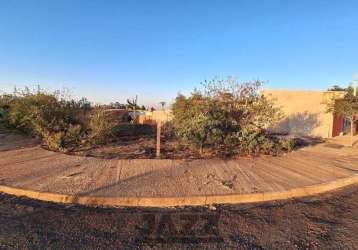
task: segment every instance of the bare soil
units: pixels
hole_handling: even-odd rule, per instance
[[[89,148],[79,148],[81,149],[68,153],[70,154],[109,159],[113,158],[124,159],[152,159],[156,158],[156,140],[153,136],[133,135],[131,136],[125,136],[117,137],[115,141],[110,142],[105,145],[97,146]],[[193,150],[188,147],[180,144],[174,139],[161,138],[161,159],[193,159],[212,158],[215,156],[209,152],[205,152],[204,154],[200,155],[197,150]]]
[[[0,249],[357,249],[358,239],[358,185],[321,196],[295,200],[257,204],[230,206],[217,206],[194,208],[151,209],[147,208],[101,208],[54,204],[42,202],[0,194]]]
[[[87,144],[78,147],[67,151],[64,153],[71,155],[85,156],[108,159],[152,159],[156,158],[156,132],[155,127],[148,125],[141,125],[125,124],[121,129],[113,138],[108,139],[107,143],[103,145],[91,146]],[[229,158],[236,158],[240,156],[230,156],[220,155],[206,147],[201,155],[197,149],[191,147],[180,142],[174,137],[161,135],[161,159],[198,159]],[[0,151],[4,151],[35,146],[40,144],[40,139],[30,137],[15,131],[5,130],[0,128]],[[313,145],[323,142],[323,140],[306,137],[304,138],[296,138],[296,149],[309,145]],[[49,150],[46,145],[42,145],[43,148]]]
[[[93,147],[83,147],[67,153],[76,155],[87,156],[110,159],[112,158],[125,159],[151,159],[156,158],[156,132],[155,128],[148,125],[143,126],[139,125],[127,125],[127,127],[119,133],[110,141],[105,145],[101,145]],[[197,149],[194,149],[184,144],[174,137],[163,135],[161,137],[161,159],[202,159],[225,158],[236,158],[232,156],[219,155],[206,147],[201,155]],[[295,139],[297,144],[295,149],[309,145],[313,145],[323,142],[323,140],[316,138],[304,137]]]
[[[41,142],[38,139],[29,137],[17,132],[13,131],[5,130],[0,128],[0,151],[4,151],[22,148],[30,147],[38,145]]]
[[[87,156],[110,159],[112,158],[125,159],[151,159],[156,158],[156,126],[150,125],[128,124],[119,124],[114,130],[114,137],[110,138],[105,145],[101,145],[90,147],[82,147],[67,153],[76,155]],[[190,159],[211,158],[213,157],[210,152],[206,152],[200,156],[198,150],[194,150],[187,146],[181,143],[175,138],[167,136],[162,133],[161,140],[161,159]]]

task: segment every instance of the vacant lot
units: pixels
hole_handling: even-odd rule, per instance
[[[46,248],[61,249],[77,248],[100,249],[170,249],[223,249],[227,248],[238,249],[356,249],[358,242],[358,186],[352,186],[340,191],[319,197],[266,204],[231,206],[219,206],[215,208],[138,209],[109,208],[92,208],[77,206],[68,206],[39,202],[27,199],[21,199],[6,195],[0,195],[0,248],[9,249],[42,249]]]

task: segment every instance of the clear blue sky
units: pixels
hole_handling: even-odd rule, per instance
[[[99,102],[122,101],[138,93],[140,103],[155,104],[162,100],[171,100],[177,92],[188,93],[203,80],[231,75],[243,80],[259,79],[268,81],[267,88],[324,89],[335,83],[346,84],[352,80],[354,72],[358,71],[358,1],[330,0],[249,0],[245,1],[235,0],[176,0],[149,1],[123,0],[106,1],[46,0],[41,1],[21,0],[1,0],[0,5],[0,90],[9,90],[15,85],[19,86],[39,84],[45,87],[54,89],[64,87],[71,89],[75,96],[88,96],[90,100]]]

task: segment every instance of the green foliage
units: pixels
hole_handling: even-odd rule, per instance
[[[85,106],[83,99],[78,102],[71,100],[60,99],[58,92],[50,93],[40,90],[33,92],[27,89],[12,95],[2,96],[1,104],[4,111],[6,106],[6,115],[3,115],[7,121],[9,125],[16,129],[20,130],[26,133],[37,136],[42,136],[43,133],[49,133],[62,131],[66,129],[70,123],[72,125],[80,123],[78,119],[78,114],[84,112],[89,108]]]
[[[191,97],[187,98],[183,95],[179,95],[173,105],[173,117],[174,115],[173,124],[174,128],[176,131],[178,136],[184,141],[188,142],[193,146],[202,150],[204,144],[207,139],[209,130],[213,123],[210,119],[211,118],[208,113],[210,101],[199,93],[193,93]]]
[[[127,103],[126,106],[128,109],[135,110],[140,110],[141,108],[142,107],[138,106],[137,101],[137,95],[135,98],[131,100],[129,99],[127,99]]]
[[[161,104],[162,109],[163,111],[166,104],[166,102],[164,101],[159,102],[160,106]]]
[[[345,95],[341,98],[333,100],[329,103],[327,105],[327,112],[333,113],[334,114],[338,114],[348,118],[350,120],[351,134],[352,137],[351,140],[352,147],[354,143],[353,140],[354,129],[354,125],[358,120],[358,98],[353,87],[348,87],[345,91]]]
[[[345,91],[348,89],[343,87],[342,87],[338,85],[333,85],[332,87],[327,90],[330,91]]]
[[[350,119],[355,120],[355,119],[358,114],[358,98],[354,93],[354,88],[350,87],[348,87],[345,92],[345,93],[344,97],[339,99],[333,100],[329,103],[327,107],[327,111],[349,117]]]
[[[66,151],[74,149],[79,144],[82,133],[81,134],[82,129],[80,125],[69,125],[65,130],[57,132],[47,133],[47,132],[43,134],[43,141],[46,146],[51,150],[58,151]]]
[[[8,110],[2,107],[0,107],[0,128],[6,128],[10,127],[9,123],[8,122]]]
[[[282,118],[282,113],[280,109],[274,106],[274,102],[263,95],[259,93],[260,81],[250,82],[240,84],[234,79],[230,78],[226,80],[214,80],[209,82],[205,82],[203,91],[195,91],[188,98],[182,95],[178,95],[173,106],[173,125],[177,135],[181,140],[198,149],[202,152],[204,145],[214,150],[218,153],[223,153],[227,155],[246,153],[249,154],[255,154],[261,151],[269,151],[277,145],[266,135],[265,130],[273,125]]]
[[[61,150],[76,145],[86,126],[86,118],[87,114],[90,109],[90,103],[84,98],[79,101],[76,101],[66,98],[64,94],[58,91],[51,93],[43,91],[39,88],[35,91],[31,91],[27,88],[21,91],[16,91],[11,95],[3,95],[0,99],[0,109],[2,122],[6,127],[16,129],[30,135],[39,137],[43,139],[43,143],[53,150]]]
[[[11,125],[9,119],[9,114],[11,105],[14,100],[14,96],[13,95],[5,94],[0,96],[0,127],[5,128],[11,128]]]
[[[97,107],[95,111],[91,116],[89,123],[90,138],[90,142],[93,144],[102,144],[107,141],[107,140],[113,136],[113,129],[116,124],[115,120],[112,114],[104,109],[100,107]]]
[[[115,109],[126,109],[126,105],[119,102],[111,102],[108,107],[108,108]]]
[[[27,133],[40,136],[45,132],[49,132],[55,130],[62,130],[59,128],[63,122],[63,115],[61,111],[61,107],[57,100],[54,96],[41,93],[31,95],[27,95],[21,98],[20,97],[15,99],[11,106],[11,110],[9,114],[9,121],[15,128]]]
[[[294,139],[290,138],[283,138],[279,140],[279,142],[281,146],[281,148],[289,152],[293,151],[296,146],[296,143]]]
[[[162,127],[161,131],[163,135],[167,138],[174,138],[175,136],[175,130],[172,122],[170,121],[165,122],[162,126]]]

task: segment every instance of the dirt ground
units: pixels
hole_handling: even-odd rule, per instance
[[[120,159],[151,159],[156,158],[156,129],[153,127],[148,125],[144,126],[136,125],[132,125],[125,128],[112,139],[112,141],[105,144],[93,147],[84,147],[68,153],[68,154],[86,156],[109,159],[115,158]],[[199,151],[188,146],[177,140],[177,138],[168,136],[164,131],[161,137],[161,159],[202,159],[227,158],[223,155],[217,155],[217,153],[207,148],[204,148],[203,154],[199,154]],[[325,140],[315,138],[304,137],[300,138],[295,138],[296,145],[296,149],[306,146],[321,143]],[[236,158],[239,156],[232,156],[228,158]]]
[[[2,130],[0,127],[0,151],[4,151],[34,146],[39,144],[40,142],[38,139],[32,138],[18,133],[12,132],[7,131],[9,130]]]
[[[81,149],[75,152],[69,152],[69,154],[76,155],[86,156],[109,159],[115,158],[120,159],[152,159],[156,158],[156,139],[152,136],[124,136],[117,139],[119,140],[104,145],[91,148],[87,148]],[[189,159],[212,158],[211,154],[209,153],[202,155],[199,154],[198,151],[192,150],[190,148],[179,145],[176,140],[172,139],[168,139],[162,138],[161,143],[161,159]]]
[[[116,158],[119,159],[152,159],[156,158],[156,137],[154,128],[146,126],[146,127],[137,129],[133,128],[127,128],[127,130],[119,134],[105,145],[93,146],[86,145],[65,153],[72,155],[87,156],[108,159]],[[210,158],[210,154],[200,156],[197,151],[178,144],[177,140],[166,138],[162,135],[161,144],[161,158],[166,159],[187,159]],[[0,128],[0,151],[4,151],[35,146],[41,144],[40,139],[32,138],[18,132]],[[45,145],[41,145],[45,149],[49,150]]]
[[[120,127],[120,131],[115,133],[115,136],[112,138],[104,145],[91,146],[87,144],[80,146],[77,148],[66,151],[65,153],[70,155],[85,156],[108,159],[152,159],[156,158],[156,131],[155,127],[147,125],[133,125],[131,124]],[[161,136],[161,159],[204,159],[227,158],[222,155],[219,156],[214,152],[204,148],[203,154],[199,154],[199,151],[189,147],[189,146],[179,142],[176,138],[164,135]],[[4,151],[35,146],[40,144],[40,139],[32,138],[18,132],[0,129],[0,151]],[[317,138],[307,138],[296,138],[297,145],[296,149],[310,145],[315,145],[324,141]],[[49,150],[46,145],[42,145],[43,148]],[[238,156],[228,158],[237,158]]]
[[[152,159],[156,158],[156,126],[149,125],[129,124],[122,124],[115,127],[113,137],[108,140],[105,145],[99,145],[92,147],[85,147],[79,148],[71,152],[67,154],[86,156],[109,159],[117,158],[118,159]],[[161,159],[188,159],[209,158],[211,157],[210,152],[200,156],[198,150],[194,150],[178,142],[178,140],[169,136],[163,129],[161,137]]]
[[[144,208],[137,209],[115,208],[96,208],[77,206],[52,204],[0,194],[0,249],[151,249],[357,249],[358,239],[358,184],[342,190],[317,197],[262,204],[192,208],[154,209]]]

